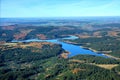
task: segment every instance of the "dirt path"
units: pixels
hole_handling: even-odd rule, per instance
[[[120,60],[120,58],[107,54],[103,54],[111,58],[118,60]]]

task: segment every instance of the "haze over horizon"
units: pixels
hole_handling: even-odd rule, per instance
[[[3,17],[12,17],[10,18],[19,17],[73,17],[82,16],[80,17],[89,16],[120,16],[120,0],[0,0],[1,7],[0,8],[0,15],[1,19]]]

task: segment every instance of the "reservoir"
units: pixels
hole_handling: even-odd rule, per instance
[[[56,39],[46,40],[35,39],[21,40],[12,40],[12,42],[49,42],[54,43],[61,44],[63,49],[70,52],[69,57],[71,57],[79,54],[83,54],[92,55],[98,56],[107,57],[103,54],[99,54],[90,50],[86,49],[83,48],[77,45],[71,44],[64,42],[61,41],[61,39],[76,39],[79,37],[74,36],[70,36],[68,37]]]

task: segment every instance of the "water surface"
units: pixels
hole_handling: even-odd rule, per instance
[[[99,54],[90,50],[82,48],[82,47],[72,44],[66,43],[59,40],[62,39],[75,39],[79,38],[75,36],[72,36],[68,37],[56,39],[46,40],[33,39],[23,40],[14,40],[11,42],[46,42],[44,41],[54,43],[61,44],[63,49],[70,52],[69,58],[70,57],[80,54],[86,54],[99,56],[106,57],[104,54]]]

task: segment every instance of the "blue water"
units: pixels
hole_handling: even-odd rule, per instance
[[[45,42],[43,41],[50,42],[60,44],[61,44],[63,49],[70,52],[69,58],[70,57],[80,54],[86,54],[99,56],[106,57],[104,54],[99,54],[90,50],[85,49],[79,46],[67,43],[60,41],[60,39],[44,40],[34,39],[30,39],[26,40],[14,40],[11,42]],[[73,36],[69,36],[71,37],[61,38],[62,39],[76,39],[79,37]]]

